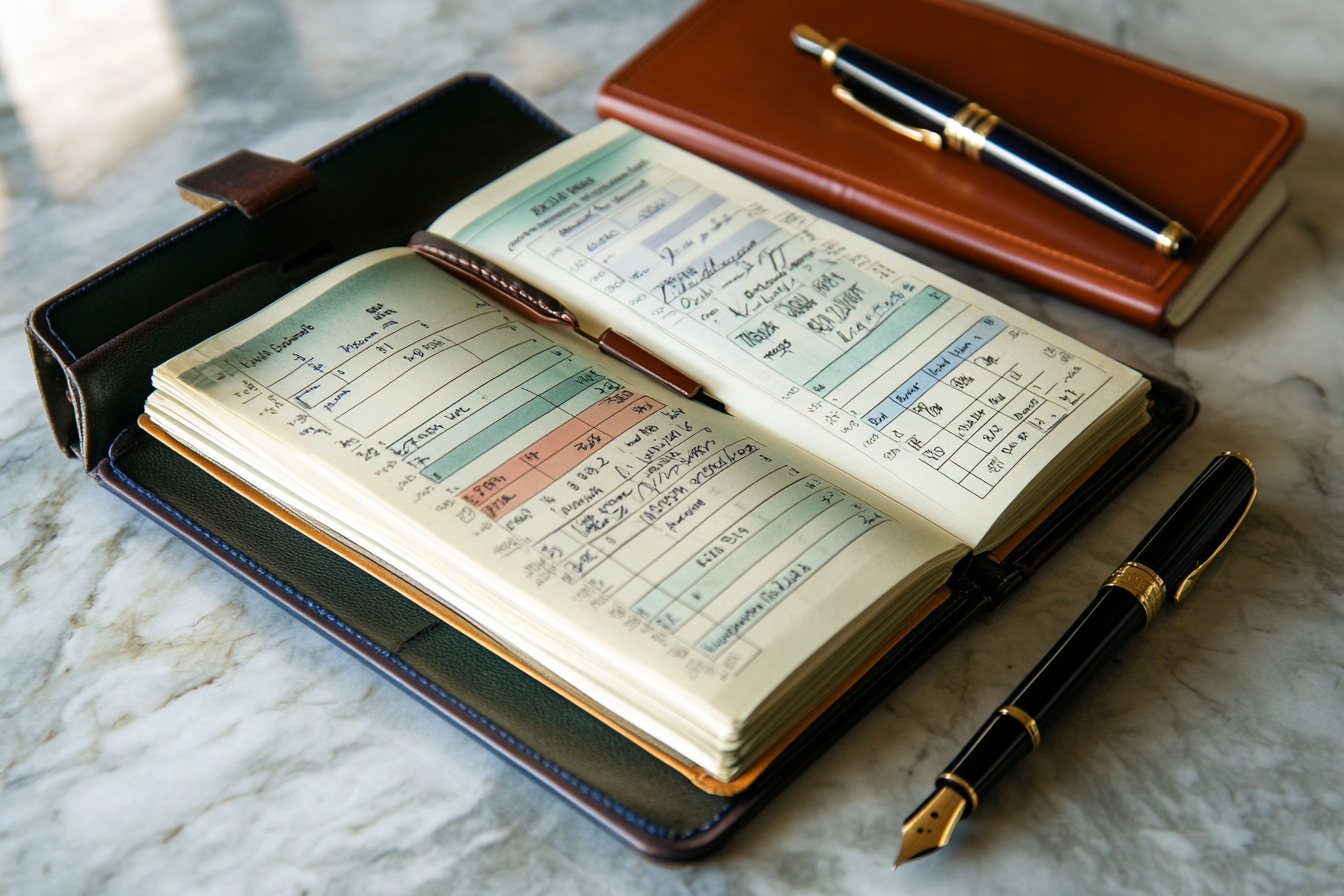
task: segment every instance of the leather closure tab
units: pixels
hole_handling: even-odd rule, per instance
[[[255,218],[315,186],[320,178],[304,165],[256,153],[249,150],[239,150],[176,181],[183,199],[207,211],[213,211],[226,204],[234,206],[249,218]]]

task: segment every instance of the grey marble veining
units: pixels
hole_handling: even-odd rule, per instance
[[[971,626],[711,859],[678,869],[643,862],[499,760],[91,482],[53,445],[28,367],[22,317],[36,303],[190,217],[171,180],[239,146],[297,157],[460,70],[495,71],[571,129],[591,125],[598,81],[689,5],[685,2],[319,0],[72,0],[61,4],[0,4],[0,893],[915,893],[1173,893],[1344,892],[1344,565],[1338,545],[1344,522],[1344,6],[1335,0],[1014,0],[1009,7],[1302,109],[1309,134],[1287,170],[1293,203],[1184,332],[1164,340],[860,226],[866,231],[1134,365],[1193,388],[1204,406],[1196,426],[999,612]],[[1253,457],[1261,496],[1227,560],[1189,604],[1167,609],[938,856],[889,874],[900,820],[922,798],[942,765],[1087,601],[1094,588],[1210,456],[1229,447]]]

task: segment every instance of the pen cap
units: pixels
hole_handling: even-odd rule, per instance
[[[1214,459],[1147,535],[1130,556],[1129,562],[1143,565],[1155,572],[1166,586],[1166,592],[1178,601],[1187,594],[1200,575],[1231,537],[1244,518],[1256,494],[1256,477],[1250,461],[1238,454],[1227,452]]]

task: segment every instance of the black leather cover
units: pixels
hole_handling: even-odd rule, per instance
[[[492,79],[469,75],[450,82],[305,161],[320,177],[317,185],[252,220],[230,207],[204,216],[37,308],[27,324],[39,381],[60,447],[81,457],[97,480],[472,734],[630,846],[650,857],[687,860],[713,850],[973,616],[1000,603],[1192,421],[1197,408],[1190,395],[1159,381],[1153,386],[1153,419],[1003,558],[968,558],[953,576],[953,593],[809,727],[745,790],[732,798],[710,795],[585,712],[351,564],[284,524],[134,427],[153,365],[251,313],[283,291],[340,261],[375,247],[400,244],[452,203],[563,137],[561,131]]]

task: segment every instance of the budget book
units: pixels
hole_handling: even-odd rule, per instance
[[[799,725],[926,604],[965,554],[991,549],[1027,523],[1080,474],[1145,423],[1147,382],[1138,373],[964,285],[813,215],[733,174],[619,123],[609,122],[557,145],[444,212],[430,231],[561,300],[586,328],[615,328],[701,383],[730,413],[714,411],[605,355],[570,329],[536,323],[406,247],[369,252],[320,275],[260,312],[155,369],[145,427],[292,523],[312,529],[404,585],[404,590],[697,780],[730,785]]]

